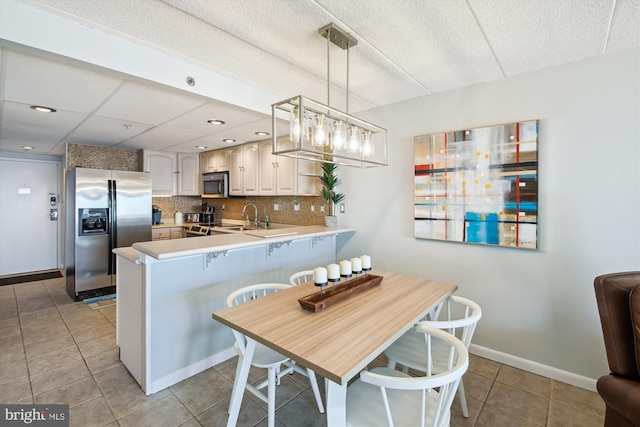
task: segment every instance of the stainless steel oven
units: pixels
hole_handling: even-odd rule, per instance
[[[184,237],[196,237],[205,236],[209,234],[209,227],[207,226],[203,226],[195,224],[190,224],[192,225],[186,225],[183,227],[184,233]]]

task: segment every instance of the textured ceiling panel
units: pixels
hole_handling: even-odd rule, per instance
[[[70,65],[11,50],[5,50],[4,56],[4,96],[6,100],[28,104],[35,104],[49,106],[64,110],[80,112],[90,112],[97,108],[110,93],[118,87],[122,80],[91,70],[83,69]]]
[[[616,7],[614,11],[609,37],[605,53],[611,53],[622,50],[638,47],[638,41],[640,38],[640,1],[636,0],[616,0]]]
[[[469,0],[470,5],[500,64],[508,76],[559,65],[601,55],[606,42],[610,19],[613,11],[614,0],[515,0],[496,2],[481,0]]]
[[[359,44],[349,50],[349,113],[363,110],[623,50],[640,47],[640,0],[207,0],[15,0],[32,7],[165,54],[283,96],[279,100],[301,94],[325,104],[330,83],[330,105],[346,111],[346,52],[330,44],[331,74],[327,83],[327,42],[316,30],[332,21],[354,35]],[[23,140],[42,141],[41,153],[62,154],[65,141],[128,148],[151,148],[195,152],[195,144],[221,149],[223,138],[233,138],[241,142],[264,139],[254,134],[266,116],[108,71],[87,68],[67,59],[43,58],[2,47],[0,101],[11,101],[1,110],[0,149],[15,145],[22,129]],[[42,104],[57,108],[60,113],[45,118],[19,106]],[[113,45],[91,45],[92,53],[113,53]],[[212,117],[228,122],[215,130],[205,122]],[[41,137],[43,128],[54,130],[49,139]],[[214,88],[217,82],[205,81]],[[126,123],[134,126],[127,132]]]

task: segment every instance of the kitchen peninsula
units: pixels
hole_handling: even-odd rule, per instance
[[[230,328],[211,320],[211,313],[226,307],[226,298],[233,290],[252,284],[269,282],[288,283],[288,277],[295,272],[336,262],[337,247],[341,239],[349,239],[355,231],[350,228],[329,228],[322,226],[291,226],[283,228],[235,231],[209,236],[135,243],[132,247],[114,249],[117,259],[117,339],[120,350],[120,359],[148,395],[155,393],[207,369],[236,355],[233,347],[234,339]]]

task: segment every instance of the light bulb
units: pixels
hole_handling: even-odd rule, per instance
[[[361,150],[361,145],[359,128],[357,126],[353,126],[349,128],[348,134],[347,147],[347,152],[352,153],[359,153]]]
[[[317,146],[326,146],[328,143],[327,132],[327,128],[324,122],[324,114],[317,114],[314,119],[314,123],[312,132],[312,145]]]
[[[343,122],[338,120],[334,124],[333,128],[332,143],[334,150],[341,150],[345,149],[346,143],[346,135],[345,126]]]
[[[300,140],[300,132],[301,128],[299,118],[299,109],[297,106],[292,109],[290,119],[290,140],[295,143],[298,143]]]
[[[373,156],[374,152],[374,146],[371,140],[371,131],[366,131],[363,133],[362,140],[363,138],[362,147],[362,152],[364,157],[369,157]]]

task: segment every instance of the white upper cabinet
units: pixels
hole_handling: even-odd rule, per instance
[[[222,150],[208,151],[210,152],[201,153],[201,167],[202,173],[209,173],[216,172],[229,171],[229,149],[220,149]]]
[[[229,195],[259,195],[263,196],[286,195],[296,195],[313,196],[317,195],[316,185],[320,171],[320,163],[281,156],[272,155],[272,140],[265,140],[233,147],[229,149]],[[286,140],[280,146],[285,147]]]
[[[199,160],[197,154],[180,154],[165,152],[147,150],[143,150],[143,171],[151,173],[152,181],[152,196],[199,195]]]
[[[259,175],[258,146],[258,142],[254,142],[233,147],[229,149],[229,195],[258,195],[258,179]]]
[[[199,158],[198,154],[181,154],[183,153],[177,155],[178,172],[177,177],[177,195],[200,195],[200,187]]]
[[[296,195],[297,187],[297,159],[283,156],[277,156],[272,154],[272,140],[267,140],[259,143],[259,195]],[[280,147],[285,147],[284,142]]]

